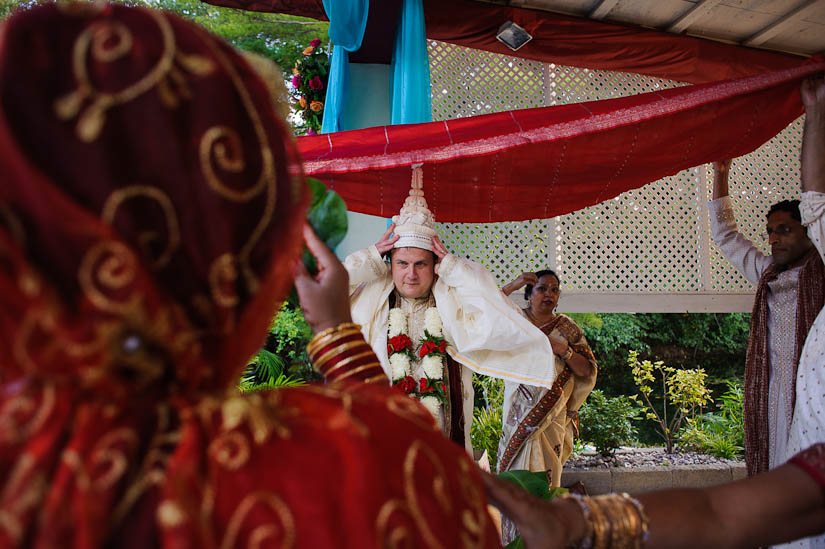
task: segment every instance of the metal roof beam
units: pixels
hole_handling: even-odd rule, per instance
[[[679,33],[685,31],[691,25],[709,12],[713,8],[719,4],[722,0],[700,0],[692,7],[675,21],[667,28],[667,32]]]
[[[785,14],[777,20],[762,29],[755,34],[743,41],[742,44],[748,46],[760,46],[774,37],[787,28],[795,21],[803,17],[813,10],[816,6],[818,0],[808,0],[793,10]]]
[[[599,20],[604,18],[613,8],[618,2],[618,0],[603,0],[589,13],[589,18]]]

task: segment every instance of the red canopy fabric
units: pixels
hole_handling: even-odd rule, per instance
[[[428,38],[482,50],[546,62],[586,68],[631,72],[691,83],[701,83],[756,74],[799,65],[799,57],[658,31],[631,25],[617,24],[510,6],[501,6],[473,0],[423,0]],[[204,0],[211,4],[254,11],[286,13],[326,20],[321,0]],[[514,53],[494,38],[498,29],[507,20],[514,21],[533,35],[533,40]]]
[[[825,70],[825,63],[820,58],[794,68],[716,83],[684,87],[611,100],[499,113],[469,118],[420,124],[389,126],[298,138],[306,173],[318,178],[342,195],[351,211],[382,216],[396,215],[410,187],[411,164],[423,162],[425,196],[437,219],[443,222],[495,222],[554,217],[592,205],[681,170],[707,162],[744,155],[759,147],[802,113],[798,89],[803,77]]]

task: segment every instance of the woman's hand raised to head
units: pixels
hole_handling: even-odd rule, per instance
[[[534,272],[523,272],[520,276],[502,287],[502,291],[505,295],[509,295],[513,292],[527,285],[536,285],[538,282],[538,278]]]
[[[388,252],[393,249],[395,243],[401,237],[398,235],[391,236],[396,226],[393,222],[375,245],[380,255],[382,255]]]
[[[305,223],[303,231],[304,238],[308,248],[317,261],[318,272],[313,278],[299,258],[294,267],[294,281],[304,315],[314,332],[317,333],[345,322],[351,322],[348,280],[348,274],[343,265],[333,253],[317,236],[309,225]]]

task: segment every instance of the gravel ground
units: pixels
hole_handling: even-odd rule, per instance
[[[585,451],[582,455],[572,455],[565,464],[565,469],[572,469],[585,470],[615,467],[677,466],[690,465],[731,465],[741,463],[740,461],[721,459],[709,455],[691,452],[683,452],[675,451],[671,454],[667,454],[664,448],[623,448],[616,451],[614,459],[606,459],[591,451]]]

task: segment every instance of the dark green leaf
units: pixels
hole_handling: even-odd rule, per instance
[[[323,183],[313,178],[307,178],[307,182],[310,188],[312,199],[311,206],[308,216],[308,221],[316,233],[326,244],[332,250],[343,240],[348,228],[346,205],[342,198],[336,193],[327,189]],[[309,252],[305,249],[303,259],[305,264],[310,272],[315,272],[315,260]]]
[[[497,477],[517,485],[532,495],[545,500],[551,499],[548,481],[545,472],[532,472],[525,470],[515,470],[502,472]]]

